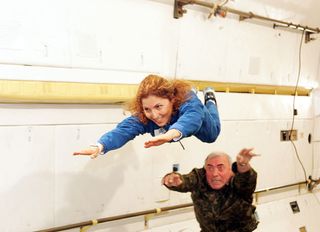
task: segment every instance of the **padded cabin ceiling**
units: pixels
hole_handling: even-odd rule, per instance
[[[297,15],[292,17],[296,18],[302,20],[297,23],[306,24],[312,24],[312,26],[317,27],[320,25],[320,16],[319,12],[320,8],[320,1],[318,0],[248,0],[234,0],[229,2],[235,2],[239,3],[243,1],[248,2],[252,1],[268,6],[270,6],[277,9],[282,9],[285,11],[291,12],[296,14]]]

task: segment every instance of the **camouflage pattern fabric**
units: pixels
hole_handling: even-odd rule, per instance
[[[244,173],[237,172],[236,162],[232,164],[232,169],[235,174],[231,179],[228,185],[225,185],[221,190],[214,190],[208,185],[204,168],[199,169],[195,168],[189,174],[181,175],[183,182],[179,187],[168,187],[169,189],[180,192],[191,192],[191,196],[193,201],[195,214],[201,228],[201,232],[250,232],[257,228],[257,221],[254,214],[255,208],[252,204],[254,191],[256,186],[257,174],[255,170],[251,168],[251,170]]]

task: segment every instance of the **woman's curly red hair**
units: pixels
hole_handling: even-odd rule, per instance
[[[173,113],[177,112],[182,103],[183,103],[188,99],[191,88],[191,84],[186,81],[174,79],[170,80],[157,75],[148,75],[140,84],[137,91],[136,95],[132,101],[128,105],[128,109],[131,113],[133,115],[139,118],[142,123],[147,123],[148,120],[145,115],[142,105],[142,99],[146,98],[151,95],[163,98],[169,99],[173,104]]]

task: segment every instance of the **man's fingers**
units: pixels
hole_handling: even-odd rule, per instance
[[[244,154],[250,154],[251,152],[254,148],[246,148],[248,149],[244,149]]]
[[[251,156],[252,157],[254,153],[251,151],[255,148],[245,148],[243,149],[239,152],[240,157],[241,156]]]
[[[261,154],[259,154],[251,153],[251,156],[254,157],[261,156]]]

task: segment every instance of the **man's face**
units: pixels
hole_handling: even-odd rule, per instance
[[[206,165],[205,163],[206,177],[207,181],[211,188],[216,190],[220,189],[228,183],[230,179],[233,174],[230,163],[229,162],[228,157],[224,156],[217,156],[211,158],[207,160]]]

